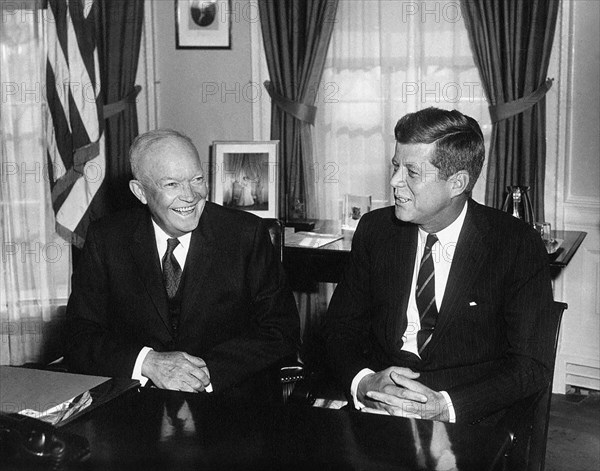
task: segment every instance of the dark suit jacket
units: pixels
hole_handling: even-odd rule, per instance
[[[201,358],[206,361],[215,393],[222,391],[296,352],[299,341],[299,318],[293,296],[289,288],[280,262],[261,219],[251,214],[207,203],[198,226],[193,232],[180,287],[182,298],[179,330],[173,333],[168,316],[168,305],[150,214],[145,208],[129,210],[104,218],[90,226],[81,258],[72,278],[72,290],[67,309],[68,334],[65,357],[71,368],[82,373],[112,376],[130,377],[140,348],[147,346],[159,351],[183,351]]]
[[[547,256],[539,236],[532,228],[506,213],[480,205],[469,199],[467,213],[459,238],[434,334],[421,359],[402,350],[402,336],[407,326],[406,313],[417,245],[418,229],[416,225],[398,221],[391,206],[364,215],[354,236],[350,263],[330,303],[325,330],[328,356],[335,373],[348,390],[353,377],[364,367],[378,371],[390,366],[407,366],[421,372],[420,381],[436,391],[445,390],[450,394],[459,422],[471,422],[480,420],[543,388],[551,377],[548,361],[551,356],[553,336],[548,325],[547,312],[551,309],[552,295]]]

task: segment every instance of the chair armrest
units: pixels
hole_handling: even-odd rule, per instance
[[[303,364],[296,355],[293,355],[285,358],[278,362],[276,370],[278,371],[278,379],[282,389],[282,394],[283,404],[287,403],[295,388],[297,383],[305,378],[305,369]]]
[[[507,468],[515,471],[528,469],[529,463],[529,458],[532,439],[534,432],[536,411],[541,401],[547,400],[548,387],[543,390],[519,401],[511,406],[503,417],[495,427],[508,431],[512,439],[512,446],[507,450],[506,459]]]

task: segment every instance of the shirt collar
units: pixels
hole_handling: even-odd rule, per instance
[[[167,240],[172,237],[162,230],[158,224],[152,218],[152,222],[154,229],[156,242],[158,247],[167,247]],[[188,249],[191,241],[191,237],[192,233],[190,232],[177,238],[180,244],[184,249]]]
[[[447,244],[456,244],[458,240],[466,215],[468,205],[465,200],[463,208],[457,218],[448,226],[440,231],[435,233],[442,246],[447,246]],[[424,246],[428,233],[419,227],[420,240]]]

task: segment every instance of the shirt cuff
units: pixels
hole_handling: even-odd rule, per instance
[[[145,386],[149,379],[149,378],[143,376],[141,372],[143,363],[148,353],[154,349],[147,347],[143,347],[139,353],[135,362],[133,372],[131,378],[140,381],[141,387]],[[212,393],[213,389],[212,384],[210,384],[204,389],[208,393]]]
[[[133,372],[131,378],[140,381],[141,385],[145,386],[149,378],[142,375],[142,365],[148,353],[154,349],[147,347],[143,347],[139,353],[135,362]]]
[[[354,406],[357,410],[361,410],[366,406],[357,399],[357,394],[358,386],[361,380],[367,375],[375,373],[374,371],[368,368],[364,368],[356,375],[352,381],[350,389],[351,395],[353,399]]]
[[[451,399],[449,395],[446,391],[440,391],[446,401],[447,407],[448,407],[449,417],[449,422],[451,423],[455,423],[456,421],[456,415]]]

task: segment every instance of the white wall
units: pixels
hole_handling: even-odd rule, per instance
[[[216,140],[252,140],[252,100],[256,93],[256,85],[251,83],[251,58],[250,23],[257,20],[255,9],[251,9],[248,0],[231,0],[230,16],[232,21],[231,50],[209,49],[175,49],[175,17],[173,0],[153,0],[155,35],[155,56],[158,104],[157,108],[158,126],[172,128],[187,134],[197,146],[203,161],[208,161],[209,145]]]
[[[555,284],[555,299],[568,303],[569,307],[564,316],[555,373],[554,391],[564,394],[567,384],[600,390],[600,81],[599,26],[600,18],[600,3],[596,0],[564,0],[561,6],[549,76],[555,78],[555,85],[547,96],[548,108],[548,150],[546,200],[548,218],[556,227],[587,232],[587,237],[578,252]]]

